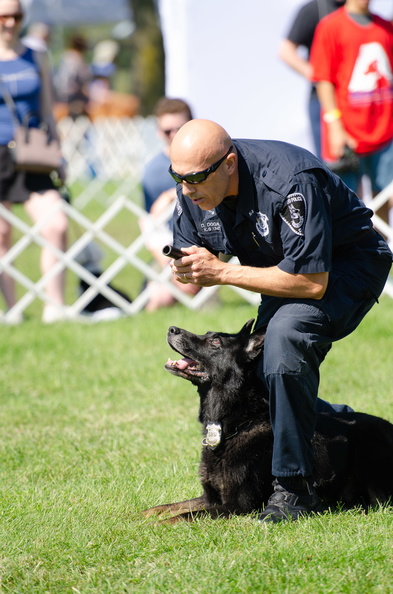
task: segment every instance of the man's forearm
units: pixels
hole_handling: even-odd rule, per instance
[[[230,285],[266,295],[287,298],[299,298],[322,299],[328,283],[328,272],[312,274],[290,274],[275,266],[267,268],[260,268],[227,263],[221,261],[207,250],[196,246],[184,248],[184,256],[171,263],[173,274],[178,281],[184,283],[191,282],[199,286],[206,287],[217,285]]]
[[[301,57],[298,53],[298,47],[294,43],[289,40],[283,40],[280,46],[279,51],[279,58],[284,62],[291,68],[296,72],[308,80],[310,80],[311,76],[312,69],[310,63],[305,59]]]
[[[230,285],[256,292],[266,295],[287,298],[302,298],[321,299],[325,292],[328,281],[328,272],[309,274],[291,274],[284,271],[277,267],[258,268],[228,264],[222,271],[220,284]]]

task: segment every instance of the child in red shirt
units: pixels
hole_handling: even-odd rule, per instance
[[[340,175],[356,192],[361,176],[366,173],[370,177],[374,191],[380,192],[393,178],[393,28],[392,24],[369,12],[367,0],[347,0],[344,7],[325,17],[317,26],[310,57],[313,70],[313,80],[317,83],[318,93],[323,112],[322,133],[323,141],[322,156],[329,163],[342,157],[346,145],[353,149],[360,158],[358,170],[351,176]]]

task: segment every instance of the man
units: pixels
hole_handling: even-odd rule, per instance
[[[354,150],[359,159],[359,165],[352,170],[338,174],[352,190],[357,191],[363,174],[369,177],[374,194],[379,193],[393,180],[393,28],[392,24],[369,11],[370,0],[346,0],[344,7],[326,17],[317,26],[311,53],[311,61],[313,68],[313,79],[317,85],[317,90],[323,113],[322,140],[322,156],[328,162],[334,162],[344,155],[346,146]],[[377,212],[387,221],[387,203],[384,210]]]
[[[144,197],[146,211],[150,213],[153,203],[164,193],[169,191],[173,201],[175,198],[175,185],[172,179],[168,173],[168,168],[170,164],[169,151],[170,153],[170,146],[174,136],[181,126],[193,118],[190,106],[182,99],[163,97],[157,102],[154,112],[156,118],[157,134],[163,143],[163,148],[147,165],[144,172],[142,180],[142,186]],[[172,200],[169,198],[168,203]]]
[[[285,39],[282,40],[279,50],[279,57],[291,68],[296,72],[308,80],[312,80],[312,68],[309,60],[309,56],[316,26],[322,18],[339,7],[342,6],[345,0],[312,0],[301,6],[297,13],[288,33]],[[320,106],[315,86],[311,85],[308,109],[314,144],[317,156],[321,158]],[[305,48],[307,53],[305,57],[299,48]]]
[[[201,286],[230,285],[261,293],[262,301],[258,311],[257,326],[267,326],[263,359],[260,368],[260,375],[269,392],[274,441],[272,472],[275,478],[274,491],[259,521],[278,521],[320,511],[321,505],[313,487],[313,455],[311,443],[317,411],[349,410],[346,406],[335,407],[317,398],[320,366],[332,343],[353,331],[381,294],[392,263],[392,254],[382,237],[372,228],[371,213],[349,188],[308,151],[282,142],[255,140],[233,140],[221,126],[208,120],[193,120],[182,127],[172,142],[170,171],[177,183],[178,201],[174,218],[174,245],[183,248],[185,256],[170,263],[177,281]],[[241,266],[222,261],[217,257],[220,252],[238,256]]]
[[[146,235],[146,245],[160,269],[168,265],[168,260],[162,253],[162,248],[171,241],[172,233],[172,225],[165,224],[157,225],[156,220],[160,218],[176,200],[175,184],[168,172],[170,161],[169,154],[170,146],[174,136],[181,126],[193,118],[190,106],[182,99],[163,97],[158,102],[155,109],[158,136],[162,139],[164,146],[161,152],[156,155],[147,165],[142,178],[142,186],[145,204],[145,209],[150,215],[139,220],[141,229]],[[175,304],[176,300],[172,293],[165,285],[157,283],[149,283],[149,300],[146,305],[145,310],[151,312],[163,307],[168,307]],[[197,287],[181,285],[175,281],[177,287],[185,293],[193,295],[198,291]]]

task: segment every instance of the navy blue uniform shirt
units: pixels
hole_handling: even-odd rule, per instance
[[[177,184],[178,200],[174,215],[174,245],[185,248],[194,245],[206,248],[216,255],[220,252],[237,256],[241,264],[257,267],[277,266],[285,272],[304,274],[326,272],[351,261],[350,253],[355,245],[391,259],[390,250],[379,234],[372,230],[372,211],[335,175],[324,166],[319,159],[306,150],[280,141],[252,140],[237,139],[232,142],[238,151],[239,171],[239,192],[236,198],[226,198],[215,210],[203,211],[182,194],[182,186]]]

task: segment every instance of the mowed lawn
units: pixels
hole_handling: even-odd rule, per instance
[[[200,495],[198,467],[202,438],[197,420],[198,404],[195,387],[163,370],[167,358],[173,354],[166,342],[167,328],[173,324],[201,334],[212,329],[236,333],[249,318],[255,317],[256,309],[224,290],[221,307],[194,313],[180,306],[153,314],[142,313],[132,318],[90,325],[66,322],[44,327],[35,316],[19,327],[1,327],[0,405],[1,409],[0,442],[0,593],[115,593],[134,592],[217,593],[393,593],[393,509],[385,506],[366,514],[360,510],[341,511],[282,525],[260,526],[252,516],[223,520],[199,519],[194,523],[163,525],[143,518],[140,513],[145,507]],[[321,397],[337,402],[347,402],[358,410],[383,416],[393,422],[393,300],[384,296],[355,333],[335,345],[322,366]]]

